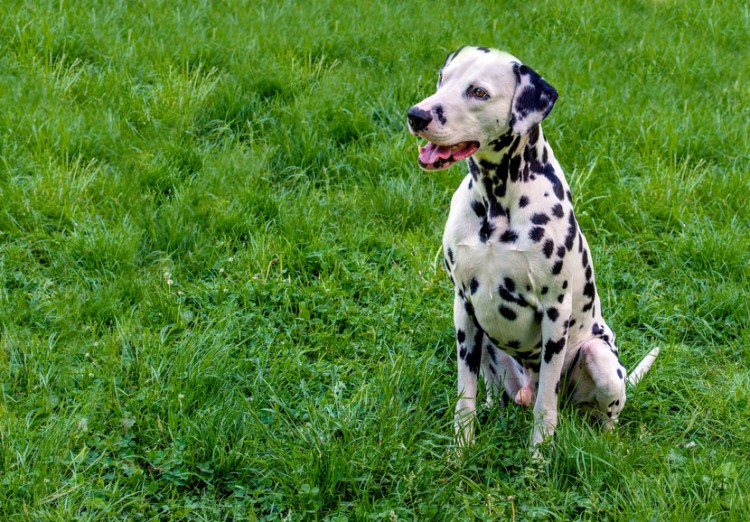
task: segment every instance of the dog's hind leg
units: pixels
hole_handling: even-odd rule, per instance
[[[604,429],[611,430],[617,422],[620,413],[624,407],[626,399],[626,385],[627,379],[626,370],[615,353],[606,342],[597,338],[584,343],[573,367],[569,369],[567,386],[571,402],[578,405],[594,414],[601,422]]]

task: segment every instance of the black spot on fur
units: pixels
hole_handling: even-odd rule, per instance
[[[553,275],[557,275],[561,272],[563,265],[563,260],[559,260],[553,265],[552,269],[552,273]]]
[[[471,203],[471,207],[474,212],[478,217],[483,218],[486,216],[486,208],[483,203],[477,200],[473,200]]]
[[[489,220],[485,219],[484,220],[481,227],[479,233],[479,237],[482,242],[486,243],[492,235],[494,231],[495,227]]]
[[[529,133],[529,137],[528,144],[527,148],[532,150],[535,158],[536,156],[536,150],[534,146],[538,140],[539,136],[539,126],[535,126]]]
[[[509,302],[515,302],[515,296],[504,287],[500,286],[498,290],[499,295],[504,301]]]
[[[476,181],[479,179],[480,174],[480,170],[478,165],[474,159],[475,158],[469,158],[468,160],[469,170],[473,180]],[[471,183],[469,187],[471,190]]]
[[[513,142],[514,138],[513,134],[510,130],[498,138],[489,142],[489,145],[492,146],[494,151],[498,152],[508,148]]]
[[[549,289],[548,288],[547,286],[543,286],[540,292],[542,296],[547,294]]]
[[[448,121],[447,120],[444,115],[444,111],[443,106],[439,104],[434,107],[434,109],[435,115],[437,119],[437,121],[442,125],[446,125],[444,124]]]
[[[521,163],[521,155],[519,154],[511,157],[508,169],[509,169],[509,176],[512,181],[518,181],[521,171],[520,167]]]
[[[569,252],[572,248],[574,243],[577,227],[577,223],[574,215],[572,210],[569,217],[569,223],[568,232],[564,242],[567,249]]]
[[[517,317],[517,315],[515,311],[503,305],[499,305],[499,313],[506,319],[510,321],[514,321]]]
[[[466,337],[464,330],[458,329],[456,333],[456,338],[459,343],[463,343],[465,341]]]
[[[540,241],[543,238],[544,234],[544,228],[538,226],[533,228],[532,228],[530,232],[529,233],[529,238],[536,242]]]
[[[497,363],[497,357],[496,350],[492,343],[485,343],[485,347],[493,363]]]
[[[519,200],[519,207],[522,208],[526,207],[529,203],[529,198],[526,196],[521,196]]]
[[[478,330],[474,338],[474,345],[471,350],[467,354],[465,360],[470,371],[475,374],[478,374],[481,362],[482,348],[481,341],[482,343],[483,332],[480,330]]]
[[[549,222],[551,218],[547,215],[542,213],[537,213],[532,216],[531,221],[533,224],[538,225],[543,225]]]
[[[470,282],[470,291],[472,295],[475,294],[479,286],[479,282],[476,278],[472,278]]]
[[[595,309],[594,305],[595,295],[596,292],[594,283],[591,281],[589,281],[584,285],[583,292],[584,295],[589,298],[588,303],[583,306],[582,311],[585,312],[592,308],[592,316],[595,315]]]
[[[505,277],[504,280],[504,284],[506,289],[511,292],[514,292],[516,289],[515,281],[511,278],[509,277]]]
[[[451,264],[455,264],[455,259],[454,254],[451,248],[447,248],[448,258]]]
[[[545,164],[542,174],[549,180],[552,185],[554,194],[559,200],[563,200],[564,196],[563,187],[561,182],[559,178],[558,178],[552,165],[548,163],[549,164]]]
[[[624,379],[624,375],[620,368],[617,369],[617,374],[620,379]]]
[[[489,218],[495,218],[501,216],[503,216],[507,214],[506,210],[503,207],[498,201],[494,199],[490,201],[489,212]]]
[[[559,313],[557,309],[553,307],[551,307],[547,309],[547,316],[551,321],[555,322],[559,316]]]
[[[553,206],[552,211],[553,215],[558,218],[562,218],[564,216],[564,212],[563,207],[560,203],[558,203]]]
[[[504,243],[511,243],[515,242],[518,238],[518,234],[514,231],[510,230],[506,230],[502,235],[499,240]]]
[[[549,363],[554,356],[559,353],[565,348],[566,342],[566,338],[562,337],[557,341],[552,341],[550,338],[545,344],[544,355],[544,359],[545,363]]]
[[[551,240],[547,240],[544,245],[543,248],[543,252],[545,256],[545,257],[549,259],[551,257],[554,250],[554,242]]]

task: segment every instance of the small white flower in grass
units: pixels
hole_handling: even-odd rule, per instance
[[[175,282],[171,279],[168,279],[167,282],[168,286],[172,286],[174,283]]]
[[[220,274],[224,274],[225,272],[225,271],[222,267],[219,271]]]
[[[230,263],[232,263],[234,261],[233,257],[229,257],[227,261]]]
[[[228,293],[228,289],[226,288],[224,288],[223,291],[225,294]]]
[[[184,400],[185,396],[185,395],[181,393],[179,394],[178,395],[178,400],[180,401]]]
[[[84,417],[83,417],[78,421],[77,426],[78,431],[87,432],[88,430],[88,419]]]
[[[93,378],[95,375],[94,373],[90,372],[88,375],[89,378]]]
[[[165,280],[170,280],[171,278],[171,276],[170,272],[166,271],[167,272],[164,272],[163,276]]]

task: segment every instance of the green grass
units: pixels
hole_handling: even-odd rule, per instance
[[[691,1],[561,1],[485,3],[417,2],[125,2],[15,1],[0,5],[0,518],[7,520],[476,520],[742,520],[750,508],[750,213],[747,202],[750,191],[750,10],[743,3]],[[416,140],[405,131],[405,110],[432,91],[444,54],[465,43],[508,49],[545,76],[562,94],[544,128],[574,188],[578,216],[592,246],[603,305],[629,368],[655,344],[663,348],[656,366],[630,398],[617,431],[604,435],[566,408],[545,466],[532,467],[527,446],[532,415],[518,408],[481,410],[477,443],[458,460],[452,438],[455,374],[450,285],[436,260],[450,197],[465,167],[428,175],[416,167]]]

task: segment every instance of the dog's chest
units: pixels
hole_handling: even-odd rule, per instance
[[[549,275],[545,260],[540,258],[538,248],[533,248],[528,237],[530,227],[525,226],[524,220],[514,220],[508,209],[493,213],[479,209],[463,185],[454,197],[444,236],[444,250],[449,273],[464,300],[471,304],[476,318],[482,328],[499,346],[510,352],[533,348],[540,340],[541,308],[538,296]]]
[[[541,309],[533,288],[531,265],[526,253],[510,249],[500,243],[491,240],[486,243],[460,242],[455,245],[455,263],[452,270],[452,274],[466,301],[471,303],[475,317],[483,329],[499,347],[511,352],[515,349],[528,349],[537,343],[539,336]]]

